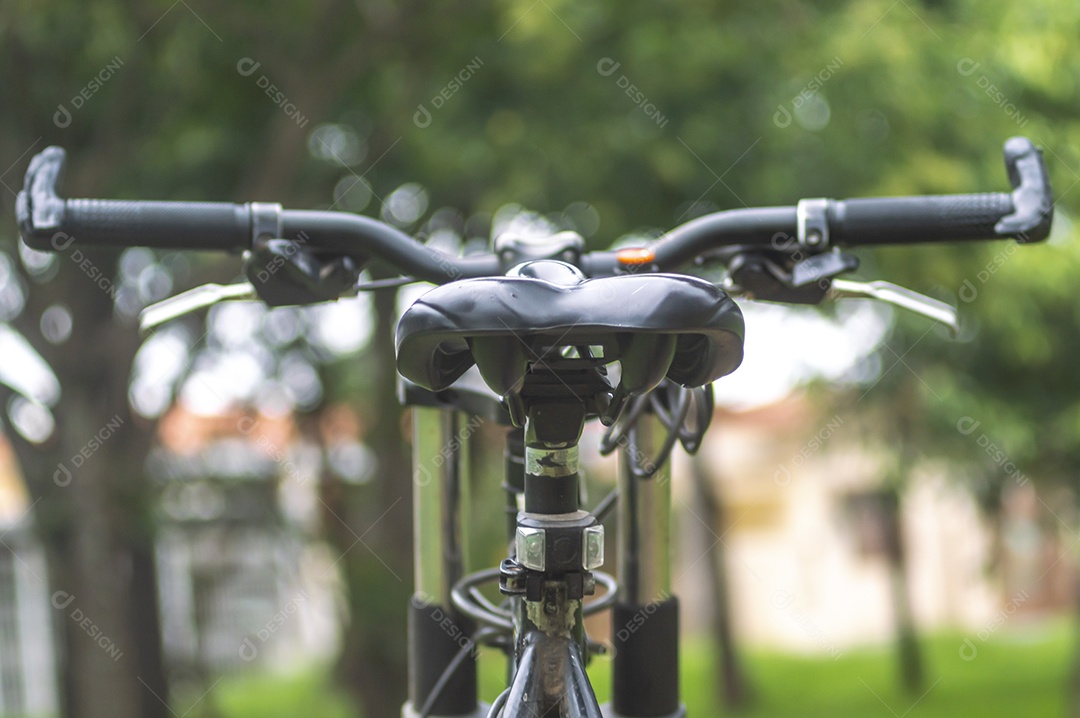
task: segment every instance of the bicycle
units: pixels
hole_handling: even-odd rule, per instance
[[[857,258],[841,250],[853,246],[1009,238],[1024,243],[1042,241],[1049,233],[1054,212],[1048,175],[1039,150],[1027,138],[1013,137],[1003,147],[1011,193],[833,200],[804,198],[796,206],[720,211],[684,223],[646,246],[588,252],[580,235],[564,231],[539,240],[503,235],[489,252],[459,257],[424,245],[399,230],[370,218],[340,212],[288,210],[271,203],[142,202],[59,198],[56,188],[65,163],[64,150],[51,146],[32,159],[16,209],[22,238],[34,250],[59,251],[78,245],[243,252],[246,283],[200,287],[144,310],[144,329],[222,300],[257,298],[273,306],[329,301],[359,291],[423,280],[437,285],[403,312],[396,337],[402,401],[414,409],[415,592],[409,611],[409,699],[402,716],[629,718],[685,716],[678,689],[679,607],[671,585],[669,456],[677,442],[695,452],[712,416],[711,383],[735,370],[742,360],[743,317],[732,295],[796,304],[816,304],[836,295],[878,298],[957,328],[953,307],[885,282],[862,283],[839,278],[857,268]],[[497,567],[468,573],[463,558],[468,522],[461,520],[468,456],[459,431],[468,415],[484,416],[508,427],[505,449],[509,555]],[[589,511],[581,507],[577,445],[590,418],[607,425],[602,451],[620,453],[618,488]],[[586,673],[587,659],[604,648],[585,634],[583,616],[613,610],[613,699],[601,709]],[[495,645],[507,653],[510,685],[489,707],[477,698],[477,645]],[[598,570],[604,564],[604,517],[618,505],[619,580]],[[403,279],[359,284],[360,270],[370,258],[382,259],[408,274]],[[692,262],[715,261],[727,269],[721,285],[673,270]],[[479,592],[479,585],[497,581],[504,600],[498,605]],[[586,603],[600,585],[603,597]]]

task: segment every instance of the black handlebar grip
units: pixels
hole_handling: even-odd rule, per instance
[[[852,199],[830,203],[827,215],[831,242],[840,245],[900,244],[941,241],[986,239],[998,236],[995,227],[1001,219],[1013,213],[1012,195],[1005,193],[981,193],[935,196]]]
[[[59,230],[82,245],[119,247],[140,246],[163,249],[208,250],[234,250],[250,247],[252,232],[251,212],[247,205],[228,203],[72,199],[66,201]]]
[[[17,196],[16,209],[21,235],[29,247],[46,251],[64,249],[73,244],[118,247],[141,246],[163,249],[208,250],[237,250],[250,247],[256,206],[226,203],[75,199],[65,200],[58,196],[57,187],[64,168],[66,156],[62,147],[48,147],[32,159],[26,174],[24,188]]]
[[[905,244],[910,243],[1005,238],[1014,238],[1021,242],[1039,242],[1049,235],[1053,214],[1053,202],[1048,173],[1040,150],[1026,137],[1012,137],[1004,143],[1004,157],[1008,178],[1014,190],[1010,193],[993,193],[885,198],[856,199],[830,202],[827,212],[830,241],[839,245]]]

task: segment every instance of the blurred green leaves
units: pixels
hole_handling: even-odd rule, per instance
[[[600,213],[594,247],[636,230],[669,227],[691,210],[791,203],[802,197],[1005,190],[1000,149],[1004,138],[1022,132],[1043,145],[1059,201],[1056,243],[1013,250],[985,282],[978,278],[1010,244],[863,251],[865,276],[892,280],[955,302],[968,281],[978,296],[961,305],[971,327],[963,343],[951,344],[919,322],[900,322],[889,345],[905,361],[873,390],[887,405],[903,376],[938,430],[956,421],[958,412],[981,413],[1014,452],[1063,470],[1080,457],[1074,357],[1080,328],[1073,278],[1078,262],[1071,238],[1080,176],[1080,125],[1074,106],[1080,57],[1073,49],[1080,25],[1080,5],[1064,0],[1020,4],[998,0],[707,3],[698,0],[574,3],[561,0],[410,4],[345,1],[211,4],[195,0],[134,5],[116,0],[47,4],[13,0],[0,13],[0,44],[10,81],[0,86],[5,160],[16,165],[3,179],[15,188],[27,148],[56,142],[72,149],[72,194],[189,199],[278,200],[295,207],[356,206],[371,214],[397,186],[418,181],[430,194],[430,212],[449,205],[469,216],[515,202],[544,213],[560,213],[573,202],[586,201]],[[310,152],[313,133],[329,124],[356,138],[362,149],[354,162]],[[60,129],[52,115],[115,56],[124,64]],[[309,122],[298,127],[261,83],[264,75]],[[237,70],[244,59],[259,66],[251,76]],[[883,367],[898,363],[884,351]]]

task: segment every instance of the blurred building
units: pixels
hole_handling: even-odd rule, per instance
[[[315,509],[321,451],[296,440],[290,420],[243,416],[201,417],[176,409],[161,422],[161,445],[151,455],[147,474],[159,488],[158,569],[160,614],[166,662],[174,687],[211,682],[220,675],[245,670],[286,671],[318,661],[329,661],[336,655],[340,616],[333,557],[315,536]],[[7,444],[0,442],[0,715],[51,715],[58,705],[54,676],[57,614],[50,605],[44,552],[33,534],[30,504]]]
[[[333,558],[318,540],[315,509],[322,460],[319,448],[298,439],[291,417],[274,418],[241,414],[208,417],[192,414],[178,405],[164,417],[160,425],[161,446],[152,452],[147,472],[159,485],[161,518],[157,551],[163,640],[169,667],[175,677],[196,681],[253,667],[285,671],[335,656],[338,619],[335,603]]]
[[[807,400],[794,397],[764,408],[739,414],[719,412],[699,457],[723,503],[723,517],[718,533],[704,527],[700,509],[691,505],[688,482],[675,482],[675,510],[683,515],[677,574],[690,630],[707,626],[709,588],[703,562],[709,558],[726,562],[737,631],[747,641],[834,655],[855,644],[887,643],[895,637],[896,590],[905,591],[918,629],[955,628],[974,633],[1000,628],[1006,617],[1012,630],[1048,613],[1071,611],[1071,591],[1074,562],[1061,536],[1066,530],[1039,499],[1031,482],[1009,482],[1001,515],[995,520],[981,512],[970,490],[945,465],[926,461],[907,468],[908,487],[899,498],[883,489],[886,477],[897,470],[893,454],[867,444],[868,433],[856,414],[824,415]],[[890,550],[899,550],[907,576],[895,576]],[[899,547],[890,548],[889,522],[895,522]],[[689,471],[688,458],[679,455],[682,473]]]
[[[1072,613],[1075,566],[1069,550],[1074,536],[1049,509],[1030,481],[1007,483],[1002,511],[996,518],[982,513],[969,489],[943,465],[925,461],[912,468],[902,497],[882,490],[887,476],[897,469],[892,453],[868,444],[870,433],[856,414],[825,415],[807,399],[797,396],[744,413],[718,409],[706,440],[696,459],[676,451],[673,490],[675,564],[673,582],[682,602],[686,635],[707,636],[714,601],[707,560],[722,561],[727,573],[735,631],[741,641],[775,648],[838,656],[851,646],[883,644],[894,641],[898,590],[903,592],[918,630],[950,629],[987,637],[1002,628],[1020,629],[1050,614]],[[723,506],[716,526],[694,501],[690,461],[699,461]],[[589,425],[583,444],[583,459],[594,480],[613,482],[614,462],[595,453],[602,427]],[[904,575],[896,575],[896,556],[902,560]]]

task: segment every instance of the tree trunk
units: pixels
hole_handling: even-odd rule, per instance
[[[722,536],[724,521],[724,510],[721,497],[701,457],[696,455],[692,460],[692,474],[694,482],[694,502],[704,514],[703,520],[708,523],[704,546],[714,543],[715,556],[704,562],[709,573],[709,584],[712,588],[711,615],[711,625],[720,673],[719,698],[728,710],[738,710],[746,707],[751,698],[748,680],[738,651],[732,620],[732,609],[727,570],[726,549],[723,540],[715,541],[715,537]]]
[[[887,487],[881,493],[881,515],[884,549],[891,591],[898,666],[898,679],[901,688],[910,694],[922,694],[925,681],[924,663],[918,640],[915,620],[911,604],[909,576],[907,566],[903,524],[901,514],[901,498],[905,489],[911,485],[912,471],[918,460],[917,443],[918,429],[924,420],[921,398],[910,384],[905,384],[897,399],[895,411],[897,449],[896,464]]]
[[[49,566],[50,596],[60,634],[59,680],[62,714],[71,718],[165,718],[169,709],[160,701],[167,698],[161,653],[149,488],[143,473],[153,427],[131,415],[127,394],[131,363],[138,344],[134,327],[117,327],[113,321],[112,298],[67,254],[62,254],[58,277],[48,284],[34,287],[16,326],[52,367],[62,386],[62,398],[53,409],[57,424],[53,437],[45,444],[33,445],[8,432],[33,502],[35,527],[44,544]],[[57,346],[43,341],[38,327],[42,311],[55,303],[70,310],[74,327],[69,340]],[[102,278],[114,276],[116,256],[83,253]]]
[[[888,565],[898,663],[898,676],[901,688],[911,694],[920,694],[924,685],[924,668],[910,599],[909,580],[903,544],[903,532],[899,508],[899,498],[896,492],[891,491],[883,495],[883,526],[886,558]]]

